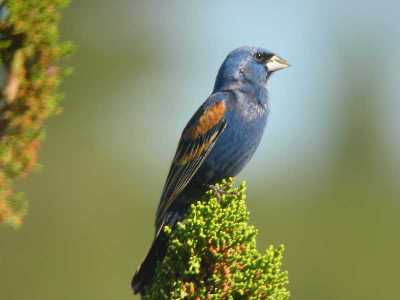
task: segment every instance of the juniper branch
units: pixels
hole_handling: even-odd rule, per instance
[[[67,5],[68,1],[64,0],[5,0],[0,3],[0,52],[1,64],[0,125],[0,223],[6,223],[16,226],[21,223],[27,207],[26,202],[22,200],[21,195],[13,193],[11,187],[14,180],[28,174],[37,164],[37,153],[40,143],[44,137],[43,127],[47,119],[60,111],[59,102],[61,98],[58,87],[65,72],[59,65],[59,60],[71,52],[72,47],[70,43],[60,43],[58,27],[61,9]]]
[[[249,224],[249,213],[246,206],[246,187],[244,182],[238,187],[234,187],[232,178],[212,187],[203,199],[192,205],[187,217],[176,225],[173,230],[168,227],[164,229],[170,240],[166,255],[163,261],[158,263],[152,285],[144,291],[143,299],[147,300],[164,299],[252,299],[287,300],[289,297],[287,272],[281,270],[284,247],[269,246],[263,254],[256,249],[256,242],[257,230]]]

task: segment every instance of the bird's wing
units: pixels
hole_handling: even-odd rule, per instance
[[[164,222],[164,218],[167,211],[178,195],[187,185],[195,174],[215,144],[218,138],[226,126],[225,114],[226,110],[226,104],[224,100],[219,100],[200,108],[193,117],[183,132],[165,184],[156,215],[156,226],[158,231]]]

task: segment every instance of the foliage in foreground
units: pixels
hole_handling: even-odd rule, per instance
[[[18,226],[26,212],[26,203],[21,196],[12,192],[11,187],[13,181],[29,173],[37,164],[37,152],[44,135],[43,126],[46,120],[60,110],[59,105],[60,95],[57,90],[62,76],[65,72],[58,64],[59,60],[70,52],[72,46],[68,43],[60,43],[58,28],[61,9],[69,2],[65,0],[6,0],[0,2],[0,53],[1,63],[0,120],[0,222]]]
[[[166,227],[165,231],[170,237],[170,242],[165,259],[157,265],[156,273],[153,284],[145,292],[143,299],[149,300],[162,299],[256,299],[285,300],[289,298],[289,293],[286,287],[288,283],[288,277],[287,272],[281,270],[284,247],[269,246],[265,253],[260,253],[256,248],[256,240],[257,230],[252,226],[248,224],[249,216],[245,201],[246,197],[245,193],[246,189],[244,182],[240,187],[234,187],[233,180],[229,179],[212,187],[203,200],[193,204],[185,220],[177,224],[174,229]]]

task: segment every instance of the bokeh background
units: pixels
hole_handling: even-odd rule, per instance
[[[269,244],[286,244],[285,268],[289,270],[292,299],[300,300],[325,299],[397,299],[400,264],[400,185],[400,100],[400,5],[398,1],[214,1],[137,1],[75,0],[65,12],[62,27],[62,38],[76,42],[79,49],[68,62],[76,70],[63,86],[66,96],[64,113],[50,122],[41,152],[42,169],[19,183],[17,188],[25,192],[31,207],[22,229],[0,228],[0,298],[6,300],[87,299],[138,299],[131,295],[129,283],[132,274],[145,254],[153,236],[153,217],[160,192],[182,128],[193,112],[211,91],[217,70],[227,53],[238,46],[247,44],[267,47],[289,60],[293,67],[274,76],[269,85],[272,102],[272,111],[265,137],[255,157],[238,179],[248,181],[248,205],[251,212],[251,222],[260,229],[258,246],[261,251]]]

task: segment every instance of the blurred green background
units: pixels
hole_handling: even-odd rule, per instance
[[[30,202],[29,213],[21,230],[0,227],[0,298],[6,300],[45,299],[137,299],[130,293],[129,282],[132,274],[147,251],[153,235],[153,218],[159,195],[182,128],[193,112],[211,91],[217,70],[228,52],[244,44],[264,46],[287,58],[293,67],[273,77],[269,86],[272,102],[272,112],[264,139],[255,157],[239,178],[248,181],[248,201],[252,223],[260,229],[258,244],[260,250],[271,244],[285,243],[287,249],[284,267],[289,270],[292,299],[300,300],[325,299],[396,299],[400,264],[400,217],[400,128],[398,118],[400,111],[400,25],[400,5],[398,1],[244,1],[240,2],[226,1],[137,1],[75,0],[65,12],[62,27],[63,39],[74,41],[80,47],[69,63],[76,71],[62,85],[67,97],[64,103],[65,113],[50,121],[41,153],[42,170],[19,182],[17,188],[25,192]]]

